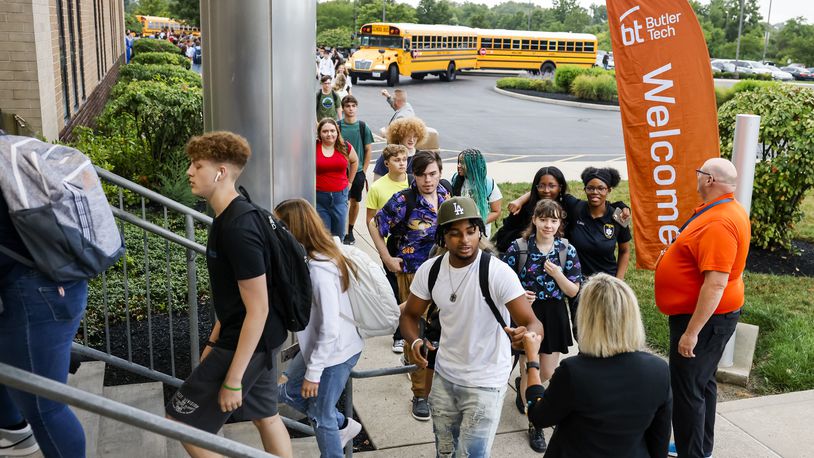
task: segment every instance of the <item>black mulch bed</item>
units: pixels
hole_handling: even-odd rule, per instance
[[[186,313],[174,313],[172,320],[172,332],[175,357],[175,377],[184,380],[190,373],[190,352],[189,319]],[[164,313],[152,317],[151,324],[153,339],[153,369],[171,375],[170,330],[168,314]],[[131,320],[130,325],[132,361],[150,368],[149,329],[147,320],[139,321]],[[154,380],[134,374],[126,370],[107,364],[105,373],[104,386],[154,382]],[[117,323],[110,326],[110,347],[112,355],[128,360],[127,328],[125,323]],[[204,345],[212,328],[213,316],[208,305],[199,304],[199,326],[200,348]],[[373,450],[365,428],[354,439],[354,451],[368,451]],[[174,394],[177,389],[164,384],[164,400],[166,404]],[[102,351],[107,347],[103,336],[99,344],[91,346]],[[338,408],[344,413],[344,393],[338,402]],[[291,438],[304,437],[304,435],[289,429]],[[354,419],[359,420],[354,411]],[[309,424],[303,419],[302,424]]]
[[[747,262],[746,269],[752,272],[779,275],[804,276],[809,277],[814,276],[814,244],[797,240],[792,242],[792,252],[781,250],[774,251],[755,247],[751,247]]]
[[[506,91],[531,96],[541,98],[569,101],[583,103],[608,106],[619,106],[618,102],[614,102],[594,100],[589,100],[581,99],[570,94],[560,93],[541,92],[532,90],[520,89],[501,89]]]

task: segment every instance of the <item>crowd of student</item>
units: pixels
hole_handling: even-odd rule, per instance
[[[149,39],[166,40],[179,48],[181,54],[191,61],[191,70],[201,73],[202,50],[200,37],[189,34],[183,34],[178,30],[171,30],[167,28],[157,33],[143,36],[138,39]],[[127,30],[125,38],[125,53],[126,63],[129,63],[133,55],[132,47],[136,39],[131,31]]]
[[[352,245],[359,204],[366,198],[364,220],[402,313],[391,349],[419,368],[411,374],[411,415],[418,420],[432,420],[437,456],[489,456],[513,366],[512,353],[521,362],[520,375],[514,381],[517,409],[528,418],[528,446],[549,456],[666,456],[672,424],[680,456],[711,457],[714,428],[714,364],[734,328],[743,300],[742,272],[749,241],[748,217],[732,198],[736,173],[730,162],[713,158],[697,170],[698,191],[704,203],[682,229],[682,236],[670,247],[656,272],[656,304],[670,317],[671,343],[670,366],[644,350],[644,332],[635,295],[624,282],[630,255],[630,210],[624,202],[608,202],[621,177],[615,169],[588,167],[580,174],[587,200],[570,195],[563,172],[553,166],[538,169],[528,192],[508,204],[510,214],[490,239],[491,225],[501,213],[502,194],[478,149],[461,150],[451,181],[444,180],[440,154],[417,148],[428,133],[402,91],[382,91],[394,112],[386,128],[387,143],[373,169],[374,181],[368,186],[373,131],[358,117],[359,101],[351,94],[335,100],[336,116],[321,117],[316,129],[316,205],[297,198],[280,203],[271,215],[236,190],[236,181],[252,155],[246,139],[230,132],[212,132],[191,139],[185,149],[191,163],[187,171],[192,193],[205,199],[216,215],[207,240],[207,262],[217,320],[196,368],[166,406],[167,417],[215,434],[230,417],[255,423],[267,451],[283,457],[292,456],[291,441],[277,411],[281,401],[306,414],[314,428],[322,457],[340,457],[344,447],[362,427],[335,407],[365,344],[354,322],[349,287],[360,266],[349,261],[342,244]],[[47,409],[34,396],[0,387],[0,440],[13,443],[10,450],[31,450],[34,434],[49,456],[83,456],[85,444],[57,432],[81,429],[72,413],[56,402]],[[0,292],[6,305],[24,304],[35,312],[55,305],[16,293],[35,287],[59,293],[61,302],[82,303],[60,327],[75,334],[87,292],[87,282],[77,282],[75,293],[28,270],[0,252]],[[286,259],[308,258],[303,290],[292,288],[280,274],[296,274],[271,267]],[[28,255],[4,208],[0,208],[0,241],[24,256]],[[274,362],[290,330],[296,331],[299,349],[282,375]],[[23,314],[0,312],[0,329],[33,331]],[[61,341],[52,378],[64,381],[68,336]],[[306,299],[311,320],[297,321],[284,308]],[[0,345],[20,345],[14,333],[0,332]],[[302,252],[285,252],[283,238],[291,237]],[[580,354],[559,362],[577,339]],[[191,456],[209,456],[205,450],[184,443]],[[542,428],[557,426],[547,445]],[[37,353],[42,349],[25,348],[19,354]]]

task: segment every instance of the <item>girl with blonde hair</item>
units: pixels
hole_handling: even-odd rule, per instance
[[[291,361],[286,371],[287,381],[279,386],[280,401],[306,414],[314,428],[317,441],[322,457],[343,457],[344,445],[361,431],[361,425],[351,418],[347,418],[335,407],[344,389],[351,371],[359,359],[364,343],[353,323],[339,315],[353,316],[347,291],[351,276],[356,274],[354,265],[345,258],[337,244],[322,224],[316,210],[305,199],[290,199],[279,204],[275,209],[275,213],[305,249],[308,255],[313,297],[309,324],[303,331],[297,332],[301,352]]]

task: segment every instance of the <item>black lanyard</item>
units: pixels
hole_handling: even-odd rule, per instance
[[[726,198],[709,205],[700,211],[696,213],[684,223],[684,225],[680,228],[679,233],[683,232],[684,229],[695,219],[705,212],[718,205],[721,204],[730,202],[734,200],[733,198]]]

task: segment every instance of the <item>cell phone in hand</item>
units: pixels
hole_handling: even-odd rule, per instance
[[[623,220],[622,215],[623,211],[622,209],[617,207],[614,211],[612,216],[613,220],[619,224],[623,227],[627,228],[630,224],[631,220],[631,218],[626,219],[628,220]]]
[[[292,359],[299,353],[300,349],[299,341],[298,342],[286,348],[281,351],[281,361],[284,362],[288,361]]]

